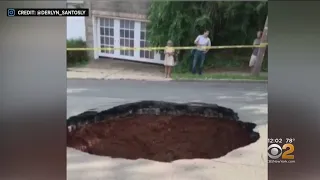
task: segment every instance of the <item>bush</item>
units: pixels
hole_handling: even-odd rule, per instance
[[[89,58],[88,55],[87,51],[67,51],[67,65],[68,67],[73,66],[82,65],[88,63]],[[67,48],[86,48],[86,42],[80,38],[78,39],[71,39],[67,40]]]
[[[210,31],[209,35],[212,41],[212,46],[235,45],[251,45],[256,36],[256,31],[264,28],[265,21],[268,14],[268,3],[263,1],[250,2],[242,1],[180,1],[152,1],[148,14],[148,18],[150,22],[147,26],[147,36],[151,46],[160,47],[166,44],[169,39],[173,41],[174,46],[193,46],[195,38],[206,29]],[[248,68],[248,63],[253,50],[252,49],[226,49],[228,52],[222,52],[219,50],[211,50],[205,62],[204,67],[208,69],[213,67],[216,68],[240,70]],[[175,72],[183,72],[190,71],[191,61],[191,52],[186,50],[180,52],[179,59],[179,65],[174,68]],[[263,63],[262,70],[267,72],[267,56]]]
[[[241,55],[239,52],[237,56],[237,54],[222,50],[211,50],[206,57],[206,59],[204,63],[204,69],[212,69],[228,70],[232,71],[237,70],[243,70],[247,68],[248,68],[249,61],[250,59],[251,53],[250,49],[249,51],[243,50],[244,51]],[[186,51],[184,52],[182,57],[179,57],[179,64],[173,68],[176,73],[183,73],[190,72],[191,70],[192,62],[193,58],[190,51]],[[266,51],[261,71],[263,72],[267,72],[268,70],[268,55],[267,51]]]

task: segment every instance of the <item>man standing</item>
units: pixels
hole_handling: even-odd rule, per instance
[[[253,48],[253,52],[250,59],[249,63],[249,67],[252,68],[253,68],[254,65],[257,59],[258,51],[259,53],[259,48]],[[260,45],[261,41],[262,33],[262,31],[258,31],[257,34],[257,36],[253,43],[253,45]]]
[[[198,36],[194,42],[196,44],[197,48],[194,53],[194,57],[192,67],[192,73],[195,74],[196,74],[196,66],[198,61],[200,61],[199,68],[199,75],[201,75],[203,71],[203,66],[205,59],[206,53],[210,50],[205,47],[207,47],[211,46],[211,41],[209,37],[208,38],[209,32],[208,30],[205,30],[203,34]]]

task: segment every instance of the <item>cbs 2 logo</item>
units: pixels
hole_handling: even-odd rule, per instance
[[[281,157],[281,159],[294,159],[294,155],[292,155],[295,149],[293,144],[285,144],[281,147],[280,145],[276,144],[272,144],[268,146],[268,157],[272,159],[277,159]]]

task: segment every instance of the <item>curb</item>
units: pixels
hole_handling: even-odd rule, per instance
[[[162,82],[221,82],[240,83],[268,83],[268,80],[257,80],[239,79],[208,79],[210,80],[195,79],[189,80],[191,79],[175,79],[177,80],[169,79],[168,80],[162,79],[139,79],[121,78],[110,79],[104,78],[71,78],[67,77],[68,80],[126,80],[139,81],[143,81]]]
[[[210,79],[206,80],[198,79],[175,79],[177,80],[172,80],[170,81],[186,82],[222,82],[239,83],[268,83],[268,80],[258,80],[242,79]]]
[[[66,78],[69,80],[103,80],[107,81],[118,80],[124,80],[139,81],[145,81],[160,82],[168,82],[173,80],[155,79],[139,79],[123,78],[109,78],[111,79],[105,78]]]

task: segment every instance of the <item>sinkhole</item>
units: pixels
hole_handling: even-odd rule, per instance
[[[169,162],[181,159],[196,159],[194,158],[209,159],[218,158],[225,155],[232,150],[248,145],[257,141],[260,137],[258,133],[253,131],[257,124],[243,122],[239,120],[238,115],[231,109],[213,104],[195,103],[188,103],[182,104],[158,101],[141,101],[122,105],[100,112],[90,111],[71,117],[67,121],[67,146],[91,154],[116,158],[137,159],[141,158],[163,162]]]

